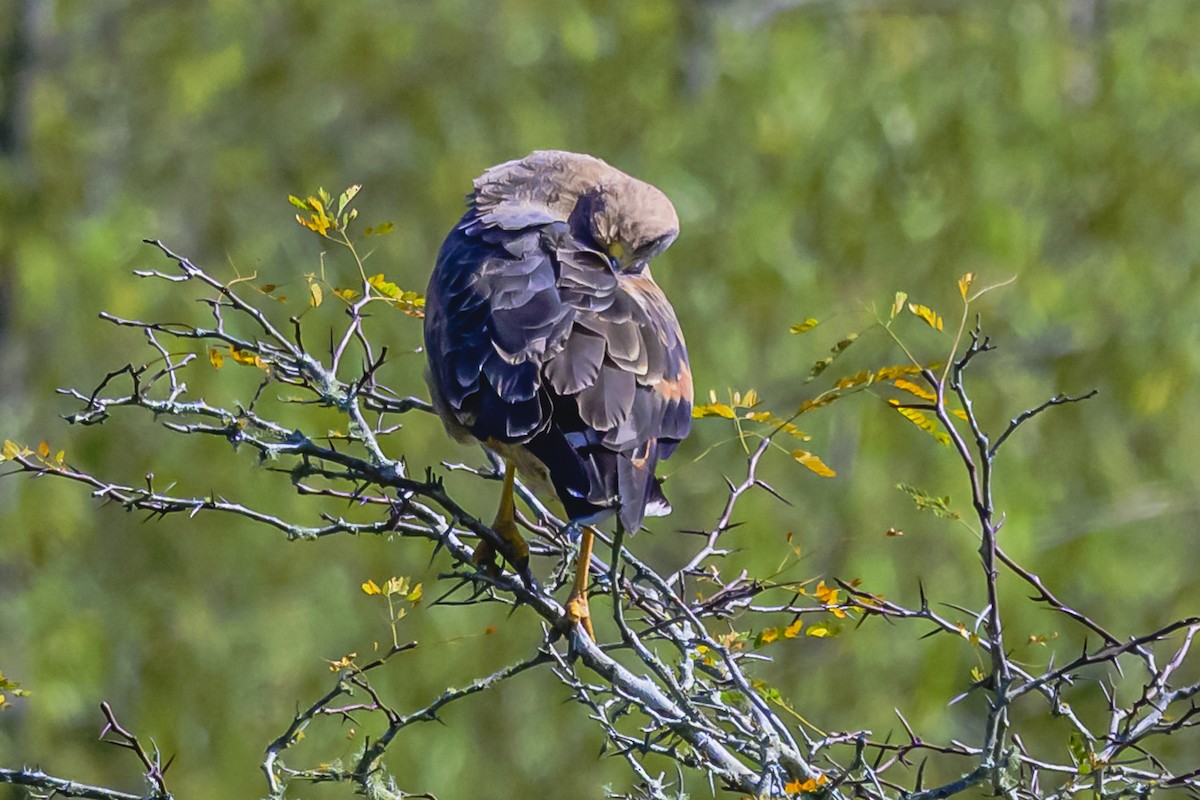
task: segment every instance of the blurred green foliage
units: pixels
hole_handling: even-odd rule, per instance
[[[68,429],[57,417],[73,409],[53,388],[91,388],[107,370],[144,357],[138,337],[97,321],[96,313],[195,321],[204,310],[163,286],[133,280],[130,268],[162,265],[140,239],[155,237],[221,275],[256,274],[292,297],[284,315],[305,305],[304,275],[322,268],[314,237],[294,223],[287,195],[363,183],[364,224],[395,222],[367,263],[406,289],[419,289],[476,173],[539,147],[587,151],[660,186],[678,205],[683,234],[654,267],[687,332],[698,391],[756,388],[766,408],[782,414],[819,391],[806,374],[845,333],[864,332],[824,377],[902,360],[865,308],[887,308],[896,289],[954,319],[959,274],[1018,281],[980,304],[986,328],[1002,349],[973,366],[978,408],[996,426],[1058,391],[1100,390],[1099,398],[1039,418],[1008,444],[996,480],[1007,548],[1071,600],[1123,635],[1200,610],[1192,555],[1200,444],[1200,235],[1200,5],[1183,0],[1031,2],[532,2],[306,2],[17,0],[0,6],[0,114],[0,436],[65,449],[71,462],[134,484],[145,474],[299,515],[312,514],[282,480],[221,443],[181,439],[140,418],[117,418],[101,429]],[[430,586],[440,566],[421,545],[349,539],[294,545],[242,521],[208,518],[145,521],[105,508],[65,481],[0,481],[0,669],[32,693],[0,714],[0,762],[136,789],[134,760],[96,741],[100,699],[177,760],[167,778],[180,797],[253,796],[262,791],[261,750],[331,679],[324,661],[390,640],[386,622],[359,584],[399,574]],[[793,506],[760,494],[739,510],[735,562],[768,575],[799,545],[803,558],[785,577],[862,577],[867,588],[912,604],[922,581],[932,597],[981,606],[975,541],[959,527],[918,511],[897,482],[962,501],[966,485],[950,454],[875,398],[863,395],[804,418],[810,448],[839,473],[823,480],[781,454],[767,475]],[[598,797],[600,784],[629,782],[619,760],[594,758],[601,740],[556,682],[534,672],[461,706],[393,748],[392,767],[406,790],[473,795]],[[945,699],[965,689],[977,657],[958,642],[917,639],[918,630],[871,625],[828,639],[800,637],[774,643],[761,676],[821,727],[891,729],[896,706],[927,739],[968,735],[974,699],[947,709]],[[421,609],[401,622],[401,634],[423,642],[383,684],[403,708],[529,651],[535,633],[493,609]],[[706,420],[667,468],[676,513],[636,543],[655,564],[679,562],[678,529],[711,525],[721,509],[721,474],[737,475],[741,456],[723,419]],[[1020,600],[1025,591],[1007,581],[1015,658],[1041,665],[1053,647],[1078,648],[1079,632]],[[377,327],[394,355],[383,379],[422,394],[419,323],[399,314]],[[480,452],[450,444],[435,422],[414,419],[390,444],[417,469],[444,459],[480,462]],[[187,380],[199,394],[244,399],[251,389],[203,362]],[[304,743],[313,762],[349,754],[360,744],[347,726]],[[907,343],[930,361],[944,356],[949,338],[912,319]],[[1045,717],[1046,743],[1066,749],[1067,731],[1032,703],[1024,713]],[[487,517],[494,486],[466,499]],[[294,787],[295,796],[339,797],[330,787]],[[331,254],[324,269],[349,278],[353,266]],[[823,324],[798,338],[787,330],[812,315]],[[1024,645],[1027,635],[1062,638]]]

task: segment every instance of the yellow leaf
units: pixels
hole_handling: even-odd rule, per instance
[[[899,413],[915,425],[933,436],[940,443],[947,446],[950,442],[950,436],[939,429],[937,423],[921,411],[916,409],[900,407],[896,400],[889,400],[889,404],[893,406]]]
[[[274,291],[277,287],[277,285],[273,283],[267,283],[261,285],[257,287],[260,292],[265,294],[269,294]]]
[[[407,600],[415,605],[420,601],[423,595],[423,584],[418,582],[406,596],[406,600]]]
[[[983,682],[985,678],[984,673],[977,666],[973,666],[970,672],[971,678],[973,683],[978,684]]]
[[[693,418],[702,418],[712,416],[717,416],[729,419],[734,419],[736,415],[731,406],[723,403],[709,403],[711,404],[700,405],[693,408]]]
[[[309,285],[310,301],[310,306],[314,308],[320,306],[323,300],[323,291],[320,285],[316,282],[310,281]]]
[[[843,396],[832,392],[827,392],[813,399],[803,401],[797,412],[797,415],[803,414],[815,409],[828,405]]]
[[[801,323],[795,324],[790,327],[790,332],[793,334],[803,334],[815,328],[819,323],[819,321],[810,317]]]
[[[364,230],[364,237],[385,235],[394,231],[395,227],[394,223],[389,222],[385,222],[376,226],[368,227]]]
[[[2,449],[0,449],[0,459],[11,460],[15,459],[20,454],[21,448],[13,441],[6,439],[3,443]]]
[[[233,345],[229,345],[230,354],[234,361],[239,364],[249,366],[253,366],[265,369],[265,364],[257,354],[249,350],[242,350]]]
[[[361,585],[362,591],[368,595],[377,595],[382,593],[380,588],[373,580],[370,579]]]
[[[864,370],[858,372],[853,375],[843,377],[837,380],[833,386],[837,389],[845,389],[852,388],[859,385],[868,384],[873,380],[875,374],[870,371]]]
[[[396,284],[386,280],[383,274],[379,273],[369,278],[368,281],[369,285],[376,289],[386,296],[395,297],[399,295],[400,289]]]
[[[828,587],[823,580],[818,583],[815,592],[816,598],[825,605],[832,605],[838,603],[839,589]]]
[[[760,640],[762,644],[769,644],[775,641],[779,638],[780,633],[778,629],[774,627],[764,629],[760,634]]]
[[[38,446],[37,452],[40,457],[44,459],[49,457],[50,453],[50,446],[46,440],[42,440]]]
[[[797,619],[785,628],[783,632],[784,637],[789,639],[794,638],[798,635],[803,625],[803,621],[801,619]]]
[[[820,787],[829,781],[823,774],[817,778],[810,778],[802,782],[798,779],[785,785],[785,792],[790,794],[813,793],[817,792]]]
[[[903,309],[908,296],[907,292],[899,291],[896,292],[890,314],[890,318],[894,319]]]
[[[836,472],[821,461],[819,457],[810,452],[802,450],[794,450],[791,455],[795,460],[819,476],[824,477],[832,477],[836,476]]]
[[[224,360],[224,355],[215,347],[209,349],[208,356],[210,363],[215,369],[219,369],[223,366]]]
[[[734,391],[732,395],[732,405],[737,408],[752,408],[760,403],[755,389],[748,389],[744,394],[739,391]]]
[[[384,275],[380,273],[368,279],[368,284],[385,297],[391,300],[392,304],[409,316],[419,317],[423,316],[422,308],[425,304],[425,298],[416,291],[405,291],[395,284],[385,279]]]
[[[935,393],[911,381],[904,379],[898,379],[893,382],[896,388],[906,391],[924,400],[935,401],[936,397]]]
[[[961,277],[958,281],[958,288],[963,299],[966,300],[968,291],[975,277],[974,272],[968,272]]]
[[[952,409],[950,413],[959,418],[965,421],[968,421],[968,417],[965,411],[961,409]]]
[[[391,595],[397,594],[406,595],[410,592],[409,577],[393,577],[388,579],[383,588],[384,594]]]
[[[970,644],[974,646],[978,646],[980,642],[978,634],[972,631],[968,631],[964,624],[960,622],[956,626],[959,633],[963,638],[967,639]]]
[[[357,290],[350,288],[335,288],[332,293],[337,297],[347,302],[352,302],[357,299],[360,295]]]
[[[345,655],[338,660],[329,662],[331,671],[335,672],[344,669],[352,667],[354,660],[357,656],[357,653],[352,652]]]
[[[812,438],[792,423],[785,421],[769,412],[763,411],[759,412],[750,412],[745,415],[745,419],[757,422],[769,424],[803,441],[808,441]]]
[[[901,376],[917,374],[921,372],[922,368],[914,365],[896,365],[881,368],[875,372],[875,381],[889,381]],[[930,365],[930,369],[935,368],[934,365]]]
[[[805,635],[809,637],[820,638],[825,638],[831,635],[830,628],[824,623],[819,622],[810,626],[806,632]]]
[[[928,307],[923,305],[909,303],[908,308],[910,312],[924,320],[931,327],[939,331],[943,331],[943,322],[942,317]]]

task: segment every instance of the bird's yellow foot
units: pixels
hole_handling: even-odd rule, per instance
[[[477,544],[472,555],[472,563],[481,571],[490,577],[495,578],[499,578],[500,570],[496,558],[496,551],[493,545],[485,539],[481,538]]]
[[[499,536],[503,544],[500,553],[531,589],[536,585],[529,570],[529,549],[516,524],[513,497],[514,471],[511,465],[506,466],[500,505],[492,528]],[[496,560],[497,547],[486,539],[480,539],[472,556],[472,562],[486,574],[494,578],[499,577],[500,570]]]
[[[596,639],[590,618],[587,591],[589,580],[590,562],[594,541],[594,530],[589,526],[583,526],[576,566],[576,574],[572,589],[566,604],[566,617],[571,624],[580,623],[591,640],[596,642]]]
[[[577,623],[582,625],[588,637],[594,641],[596,640],[590,617],[588,599],[586,593],[578,594],[572,593],[566,603],[566,619],[573,625]]]
[[[512,515],[505,518],[499,514],[492,527],[499,535],[506,547],[503,553],[505,559],[515,571],[528,583],[531,578],[529,570],[529,548]]]

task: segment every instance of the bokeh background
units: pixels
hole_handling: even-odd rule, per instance
[[[221,443],[181,439],[138,415],[118,416],[102,428],[71,428],[59,418],[74,408],[54,387],[91,388],[107,370],[151,356],[137,335],[98,321],[98,311],[165,320],[200,320],[193,296],[132,278],[131,269],[166,264],[139,240],[157,237],[222,277],[255,274],[296,298],[280,314],[303,309],[304,274],[321,270],[321,243],[294,222],[286,196],[362,183],[363,222],[394,221],[395,233],[373,241],[369,266],[406,288],[422,290],[441,238],[458,217],[471,178],[490,165],[544,147],[590,152],[661,187],[678,205],[683,235],[654,268],[685,326],[698,391],[756,388],[768,409],[784,413],[829,384],[805,381],[811,364],[848,332],[863,334],[826,377],[903,360],[870,316],[900,289],[957,321],[957,276],[1018,280],[978,306],[1000,350],[974,366],[977,407],[993,428],[1058,391],[1100,390],[1096,399],[1042,416],[1005,446],[996,485],[1007,547],[1070,600],[1124,636],[1200,611],[1194,548],[1200,437],[1200,235],[1200,5],[1182,0],[708,2],[310,2],[15,0],[0,5],[0,437],[65,449],[71,463],[134,484],[148,471],[200,495],[212,490],[314,520],[283,479]],[[358,589],[364,579],[403,575],[431,584],[445,564],[421,544],[347,539],[300,545],[234,518],[145,520],[99,504],[65,481],[0,479],[0,670],[33,693],[0,714],[0,765],[38,764],[51,773],[138,790],[135,760],[97,740],[100,700],[177,760],[167,777],[179,797],[260,796],[262,749],[331,681],[325,661],[389,638],[379,605]],[[869,589],[915,604],[920,580],[934,598],[980,607],[976,545],[962,528],[917,512],[895,484],[914,484],[967,510],[964,478],[949,452],[866,393],[805,418],[811,448],[839,473],[823,480],[777,453],[765,474],[793,505],[754,496],[739,510],[732,563],[769,575],[799,546],[785,577],[861,577]],[[548,674],[533,674],[447,710],[445,723],[407,732],[388,761],[403,788],[450,797],[600,796],[602,784],[629,785],[621,760],[597,757],[601,737]],[[979,657],[961,642],[917,639],[923,628],[869,624],[827,640],[803,637],[774,645],[760,675],[822,728],[891,730],[898,707],[928,740],[973,736],[978,700],[947,706]],[[422,608],[401,624],[423,646],[380,681],[397,706],[412,709],[444,688],[528,653],[537,633],[499,610]],[[726,422],[706,419],[668,468],[676,513],[634,544],[654,563],[670,567],[694,542],[671,531],[711,524],[743,459]],[[1082,644],[1080,633],[1022,600],[1022,587],[1005,581],[1016,658],[1034,666]],[[416,469],[447,459],[482,463],[478,452],[449,443],[434,421],[414,419],[388,443]],[[374,335],[395,353],[384,379],[420,393],[419,324],[401,315],[379,319]],[[312,733],[291,764],[348,757],[363,735],[331,725]],[[1068,730],[1033,701],[1017,717],[1048,756],[1065,760]],[[200,360],[187,379],[197,394],[245,400],[250,386]],[[899,331],[921,357],[941,358],[950,340],[909,319]],[[464,502],[490,516],[496,486],[458,481]],[[293,785],[291,797],[344,797],[344,788]],[[331,281],[354,271],[333,252],[324,262]],[[1194,741],[1167,752],[1177,765],[1198,760]],[[339,322],[334,310],[308,318],[313,335]],[[293,425],[326,425],[328,418],[291,408]],[[810,315],[823,325],[801,337],[787,329]],[[1075,702],[1092,710],[1100,693],[1085,683]]]

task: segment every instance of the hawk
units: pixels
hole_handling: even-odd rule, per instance
[[[582,528],[579,563],[567,614],[592,634],[586,603],[587,572],[593,535],[590,526],[614,514],[623,530],[637,532],[645,515],[662,515],[671,511],[654,472],[658,461],[669,457],[690,431],[693,387],[684,338],[672,306],[651,276],[648,262],[668,248],[678,234],[678,219],[672,204],[660,190],[586,154],[538,150],[527,157],[494,166],[475,179],[465,214],[443,242],[427,291],[424,330],[432,402],[450,434],[461,441],[475,439],[504,459],[506,466],[500,509],[493,527],[508,546],[504,558],[528,581],[528,548],[515,526],[512,491],[515,468],[536,492],[552,492],[562,502],[571,525]],[[475,550],[475,563],[493,567],[495,553],[486,541]]]

